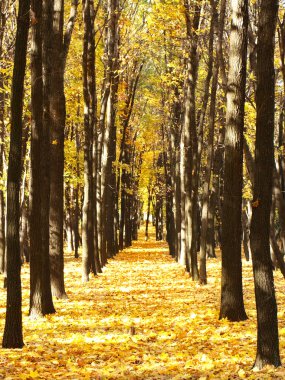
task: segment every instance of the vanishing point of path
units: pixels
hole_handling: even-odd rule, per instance
[[[25,263],[23,271],[24,293],[24,336],[26,345],[23,350],[0,350],[0,379],[102,379],[124,379],[128,380],[141,379],[201,379],[237,379],[241,378],[262,379],[281,379],[284,375],[284,369],[274,370],[268,378],[268,372],[253,373],[249,370],[254,360],[255,344],[255,320],[251,269],[249,264],[245,264],[245,289],[246,307],[251,320],[241,323],[230,324],[226,321],[218,321],[218,314],[220,291],[220,263],[219,258],[208,262],[209,284],[203,287],[192,282],[182,268],[169,255],[166,243],[152,240],[146,242],[142,240],[117,255],[115,259],[110,260],[103,274],[91,279],[89,283],[82,285],[80,273],[81,263],[70,256],[65,262],[66,286],[70,301],[54,301],[58,313],[38,321],[33,321],[28,318],[28,267]],[[3,332],[5,291],[0,289],[0,327]],[[284,321],[280,331],[282,345],[285,332]],[[284,296],[279,293],[279,301],[284,305]],[[284,280],[280,279],[280,287],[284,288]]]

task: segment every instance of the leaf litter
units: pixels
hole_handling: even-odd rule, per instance
[[[0,379],[72,379],[117,380],[162,379],[186,380],[255,379],[281,379],[285,377],[285,368],[266,368],[256,373],[251,370],[255,358],[256,340],[256,317],[251,263],[243,261],[244,289],[245,305],[249,320],[238,323],[231,323],[226,320],[218,320],[220,296],[220,258],[208,260],[208,285],[202,286],[192,281],[184,269],[170,257],[166,243],[140,240],[131,247],[119,253],[115,259],[111,259],[101,274],[91,278],[88,284],[81,284],[81,262],[68,255],[65,266],[66,289],[70,300],[55,300],[56,314],[35,321],[28,318],[29,288],[29,267],[25,263],[22,270],[23,292],[23,324],[25,347],[21,350],[8,350],[0,349]],[[279,311],[279,324],[281,359],[285,364],[285,331],[284,312],[285,297],[284,293],[285,283],[280,273],[276,271],[275,278]],[[4,329],[6,291],[0,288],[0,329]]]

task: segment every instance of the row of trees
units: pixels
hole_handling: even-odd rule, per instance
[[[30,264],[30,316],[34,318],[55,312],[52,297],[67,298],[64,283],[64,238],[66,237],[78,258],[78,246],[82,244],[82,282],[88,281],[90,273],[97,274],[119,250],[131,244],[133,238],[137,237],[141,204],[138,197],[138,181],[142,160],[142,152],[135,151],[130,139],[130,122],[143,62],[136,57],[123,61],[124,50],[130,47],[127,25],[125,29],[118,24],[121,15],[127,20],[137,14],[137,6],[120,4],[112,0],[95,4],[90,0],[83,1],[82,5],[73,0],[65,12],[63,0],[19,1],[13,61],[11,107],[5,98],[10,77],[5,70],[8,65],[9,18],[11,14],[12,2],[7,1],[2,4],[3,21],[1,25],[4,63],[1,69],[3,84],[1,110],[4,116],[11,114],[10,146],[8,162],[6,210],[7,214],[5,219],[4,188],[1,189],[1,267],[7,281],[7,311],[3,347],[23,347],[21,315],[21,290],[20,269],[24,257]],[[78,94],[64,84],[75,79],[67,76],[67,64],[76,66],[75,78],[83,81]],[[5,160],[7,152],[5,142],[7,124],[3,115],[1,126],[2,139],[1,144],[1,173],[4,181]],[[82,70],[78,69],[78,61],[68,58],[70,48],[75,50],[80,42],[83,35]],[[76,47],[71,47],[72,33],[76,33]],[[31,75],[26,73],[26,60],[30,61]],[[79,10],[83,14],[76,31],[76,21],[79,17]],[[70,90],[68,101],[72,100],[71,106],[67,103],[65,93]],[[74,118],[67,111],[72,112],[75,104],[76,114]],[[31,102],[27,102],[29,87],[31,91]],[[29,114],[31,119],[31,129],[28,122]]]
[[[142,211],[146,213],[146,239],[151,206],[155,215],[156,239],[163,239],[164,224],[171,255],[189,272],[193,280],[207,284],[207,257],[215,257],[215,245],[222,245],[222,282],[220,317],[239,322],[247,318],[243,303],[241,261],[242,239],[246,257],[253,259],[258,319],[258,345],[255,366],[260,368],[267,364],[279,365],[277,314],[271,262],[285,273],[283,260],[285,224],[283,129],[284,120],[285,46],[284,10],[277,0],[239,1],[213,0],[181,0],[122,2],[116,0],[72,2],[64,9],[64,0],[20,0],[16,27],[16,10],[9,0],[1,2],[0,47],[1,66],[0,79],[0,102],[1,148],[0,175],[5,183],[6,164],[8,168],[7,188],[0,186],[0,254],[1,268],[7,279],[7,311],[3,347],[22,347],[20,267],[24,257],[30,261],[31,275],[30,314],[33,318],[55,312],[51,297],[66,298],[63,270],[65,241],[77,258],[82,244],[82,281],[88,281],[91,273],[100,273],[107,261],[136,238]],[[25,68],[26,58],[30,62],[31,76]],[[11,106],[8,99],[10,83],[12,87]],[[279,48],[274,51],[276,39]]]
[[[284,221],[283,170],[283,148],[284,77],[284,12],[283,7],[278,14],[278,1],[227,1],[191,2],[185,0],[181,14],[185,19],[185,36],[182,43],[179,37],[180,29],[176,35],[171,28],[165,30],[164,67],[166,79],[163,83],[162,104],[167,104],[161,123],[161,135],[164,141],[165,190],[167,239],[171,254],[184,266],[193,279],[207,284],[206,258],[215,256],[215,245],[220,244],[222,252],[222,277],[220,318],[226,318],[233,322],[247,319],[243,301],[241,252],[243,239],[247,260],[252,256],[258,321],[257,353],[254,367],[261,368],[266,364],[280,365],[277,320],[277,313],[272,266],[279,266],[284,274],[283,225]],[[276,70],[275,61],[279,53],[280,70]],[[279,41],[279,51],[275,54],[275,40]],[[274,152],[274,144],[277,140],[280,148]],[[184,19],[177,17],[177,25]],[[165,3],[164,8],[171,7],[170,3]],[[244,171],[244,156],[247,171]],[[224,38],[228,33],[229,41]]]

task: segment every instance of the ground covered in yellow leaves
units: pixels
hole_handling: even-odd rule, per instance
[[[87,284],[81,285],[80,262],[67,256],[66,265],[66,287],[70,301],[54,301],[58,313],[38,321],[30,320],[28,316],[28,267],[26,263],[23,269],[24,327],[25,347],[21,350],[0,350],[0,379],[124,379],[128,380],[141,379],[281,379],[285,377],[285,368],[267,369],[256,373],[250,370],[255,357],[256,335],[255,310],[251,264],[244,262],[245,302],[249,320],[241,323],[230,323],[226,320],[218,321],[220,289],[220,259],[213,259],[208,262],[209,283],[205,287],[192,282],[182,268],[169,256],[166,243],[137,241],[132,248],[123,251],[110,261],[103,273],[93,279]],[[285,280],[276,272],[276,284],[279,308],[281,360],[285,363],[285,323],[284,319],[285,291]],[[5,291],[0,289],[0,327],[3,332],[5,311]]]

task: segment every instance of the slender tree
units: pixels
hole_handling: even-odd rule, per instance
[[[197,257],[197,243],[198,237],[197,233],[198,197],[198,178],[199,174],[198,163],[198,142],[196,116],[196,91],[198,67],[198,56],[197,52],[198,44],[198,33],[202,4],[199,0],[195,5],[193,11],[194,14],[191,20],[190,2],[186,0],[185,5],[186,25],[189,50],[189,57],[187,61],[187,74],[185,90],[184,136],[185,162],[184,166],[185,174],[185,208],[186,230],[186,248],[187,266],[189,270],[191,264],[191,275],[193,280],[199,280]]]
[[[206,260],[207,250],[208,215],[209,204],[210,200],[210,187],[213,153],[214,131],[216,111],[216,97],[218,81],[218,61],[215,62],[214,72],[211,89],[211,99],[209,117],[208,146],[207,144],[207,162],[205,170],[205,175],[203,188],[202,205],[202,212],[200,248],[200,271],[199,275],[201,284],[206,284],[207,282]],[[217,28],[217,9],[215,0],[211,0],[211,10],[212,16],[211,21],[209,41],[209,52],[208,75],[210,74],[210,78],[206,80],[205,94],[209,93],[210,81],[213,73],[213,55],[214,33]]]
[[[83,5],[84,36],[83,47],[83,84],[84,106],[84,198],[83,209],[82,232],[83,253],[82,268],[82,281],[86,283],[89,279],[89,274],[91,270],[96,274],[94,247],[94,223],[93,206],[94,200],[93,193],[94,189],[92,157],[93,149],[93,138],[95,118],[95,58],[94,21],[94,13],[93,2],[89,0],[84,0]]]
[[[102,168],[104,180],[102,182],[102,202],[104,206],[104,217],[103,219],[105,224],[103,242],[102,248],[106,257],[113,257],[116,252],[115,239],[115,212],[116,190],[116,175],[113,166],[116,159],[117,132],[116,123],[116,108],[118,87],[119,83],[118,68],[119,60],[118,62],[119,54],[118,46],[119,40],[119,31],[118,26],[119,14],[119,4],[118,0],[107,0],[107,9],[108,25],[106,33],[106,52],[107,56],[106,63],[106,84],[109,89],[108,94],[106,112],[106,124],[104,134],[104,142],[102,148]]]
[[[4,168],[4,146],[5,130],[4,126],[5,112],[4,80],[4,75],[1,69],[0,72],[0,180],[1,178],[0,187],[0,273],[4,273],[5,257],[5,198],[4,194],[5,192],[3,180]],[[6,25],[7,17],[7,11],[6,9],[7,5],[7,1],[2,1],[0,7],[0,68],[2,68],[3,50],[4,37]]]

